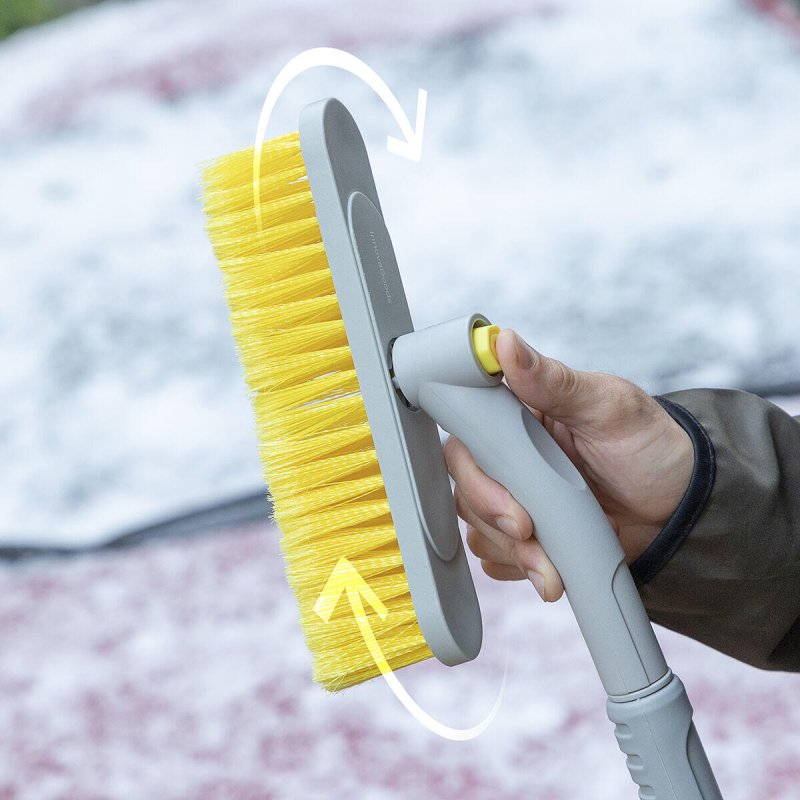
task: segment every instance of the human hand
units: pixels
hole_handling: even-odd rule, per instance
[[[536,352],[512,330],[503,330],[496,340],[496,353],[510,390],[528,405],[583,476],[607,516],[630,563],[644,551],[676,509],[688,485],[694,464],[693,446],[687,434],[654,399],[633,383],[609,374],[578,371]],[[489,576],[499,580],[529,579],[545,601],[557,601],[564,591],[560,576],[535,537],[535,524],[506,488],[486,475],[477,465],[465,445],[451,435],[444,447],[446,463],[456,485],[454,495],[458,514],[467,524],[467,542]]]

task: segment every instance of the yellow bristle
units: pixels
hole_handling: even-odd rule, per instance
[[[253,148],[224,156],[206,169],[204,199],[209,234],[225,280],[233,330],[253,401],[264,473],[273,502],[290,584],[298,601],[301,624],[314,660],[314,678],[330,690],[345,688],[380,674],[365,644],[346,597],[341,598],[329,622],[324,622],[312,609],[339,558],[347,557],[390,612],[383,621],[368,609],[371,627],[389,665],[395,670],[431,656],[417,622],[368,422],[316,217],[297,133],[264,143],[261,155],[260,198],[263,230],[257,228],[253,202]]]

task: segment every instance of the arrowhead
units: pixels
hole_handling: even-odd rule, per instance
[[[346,591],[355,614],[363,613],[363,606],[360,601],[361,596],[375,610],[382,620],[386,618],[388,610],[377,595],[369,586],[357,570],[346,557],[341,557],[336,564],[314,606],[314,611],[326,624],[330,619],[342,593]]]
[[[400,139],[390,136],[387,140],[387,147],[390,152],[413,161],[421,161],[427,101],[427,91],[419,88],[415,130],[411,129],[410,124],[403,124],[405,139]]]

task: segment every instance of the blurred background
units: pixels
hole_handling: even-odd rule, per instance
[[[488,733],[466,745],[440,741],[415,724],[379,681],[330,698],[314,685],[261,484],[254,426],[199,202],[199,169],[208,159],[251,143],[264,94],[284,62],[308,46],[344,47],[381,73],[412,119],[419,86],[429,91],[423,158],[418,165],[386,153],[385,138],[397,125],[373,92],[347,74],[320,68],[297,79],[282,98],[268,133],[292,131],[304,103],[335,94],[351,108],[364,134],[417,327],[476,310],[521,332],[539,349],[577,367],[617,372],[656,392],[698,386],[747,387],[800,414],[800,5],[776,0],[522,0],[421,2],[210,0],[3,0],[0,17],[0,691],[0,798],[6,800],[358,798],[617,800],[635,795],[603,708],[604,697],[565,601],[545,608],[528,586],[498,586],[475,574],[486,620],[486,647],[477,661],[456,670],[423,663],[400,675],[418,701],[448,724],[472,724],[490,708],[499,689],[509,642],[513,652],[504,707]],[[797,798],[800,785],[800,678],[758,672],[676,635],[661,632],[669,659],[688,687],[701,733],[727,800]]]

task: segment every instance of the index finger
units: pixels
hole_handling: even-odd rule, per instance
[[[505,487],[484,473],[476,463],[467,447],[455,437],[451,436],[445,444],[444,453],[448,469],[466,502],[475,514],[488,525],[518,540],[528,539],[533,533],[533,524],[529,515]]]

